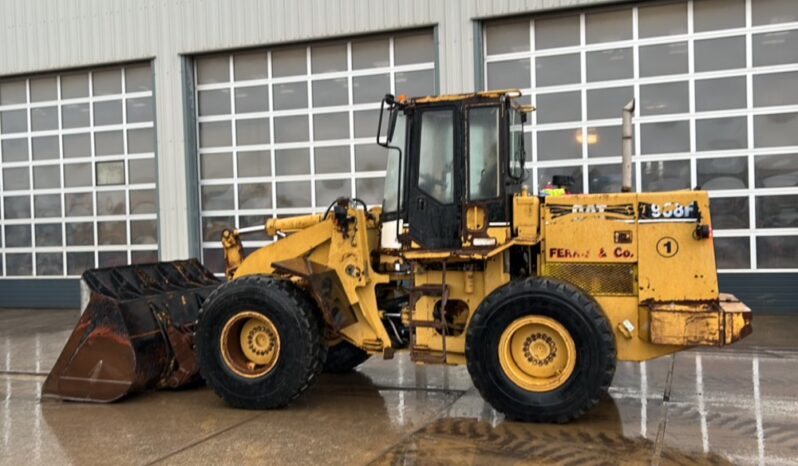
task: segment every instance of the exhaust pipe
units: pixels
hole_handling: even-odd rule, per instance
[[[624,107],[623,112],[622,139],[622,175],[621,192],[632,192],[632,150],[633,134],[632,117],[635,107],[635,101],[633,97]]]

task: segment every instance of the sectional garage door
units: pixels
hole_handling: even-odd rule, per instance
[[[729,272],[798,272],[798,2],[778,0],[699,0],[626,4],[609,8],[484,23],[484,77],[487,88],[521,87],[537,106],[528,137],[531,154],[532,183],[537,191],[556,174],[574,175],[576,192],[618,192],[620,183],[621,107],[633,96],[637,102],[635,133],[635,181],[637,190],[655,191],[701,187],[710,191],[719,269]]]
[[[380,101],[387,92],[411,96],[428,95],[435,92],[435,47],[432,29],[395,34],[197,57],[195,64],[201,221],[204,262],[218,273],[223,269],[219,235],[225,226],[241,227],[262,224],[267,217],[294,215],[322,211],[339,195],[356,196],[371,204],[380,204],[386,164],[386,151],[375,144]],[[257,247],[271,240],[263,235],[247,238],[246,247]]]
[[[77,277],[87,268],[156,260],[158,247],[156,208],[155,145],[153,107],[152,74],[149,62],[62,73],[3,79],[0,83],[0,223],[0,276],[18,278],[41,277]]]

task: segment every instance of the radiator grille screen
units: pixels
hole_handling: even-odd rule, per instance
[[[563,280],[576,285],[592,295],[628,296],[636,294],[636,281],[634,264],[594,264],[572,263],[547,263],[544,267],[544,275]]]

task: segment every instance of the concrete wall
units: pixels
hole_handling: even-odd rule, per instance
[[[188,257],[193,249],[189,241],[198,225],[190,217],[188,193],[196,190],[187,188],[185,121],[183,94],[185,89],[181,55],[228,49],[302,41],[432,25],[437,25],[441,93],[475,90],[474,19],[607,3],[612,2],[604,0],[225,0],[0,0],[0,77],[144,59],[154,60],[159,192],[159,228],[161,259],[166,260]]]

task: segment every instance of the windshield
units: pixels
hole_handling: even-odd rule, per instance
[[[406,131],[406,118],[403,112],[399,110],[393,110],[399,112],[393,137],[388,150],[387,161],[386,176],[384,186],[384,191],[383,212],[396,212],[402,209],[401,201],[404,188],[404,178],[405,164],[404,157],[405,153]]]
[[[510,176],[517,179],[523,178],[524,174],[525,153],[524,142],[524,132],[523,115],[520,110],[513,108],[510,113]]]

